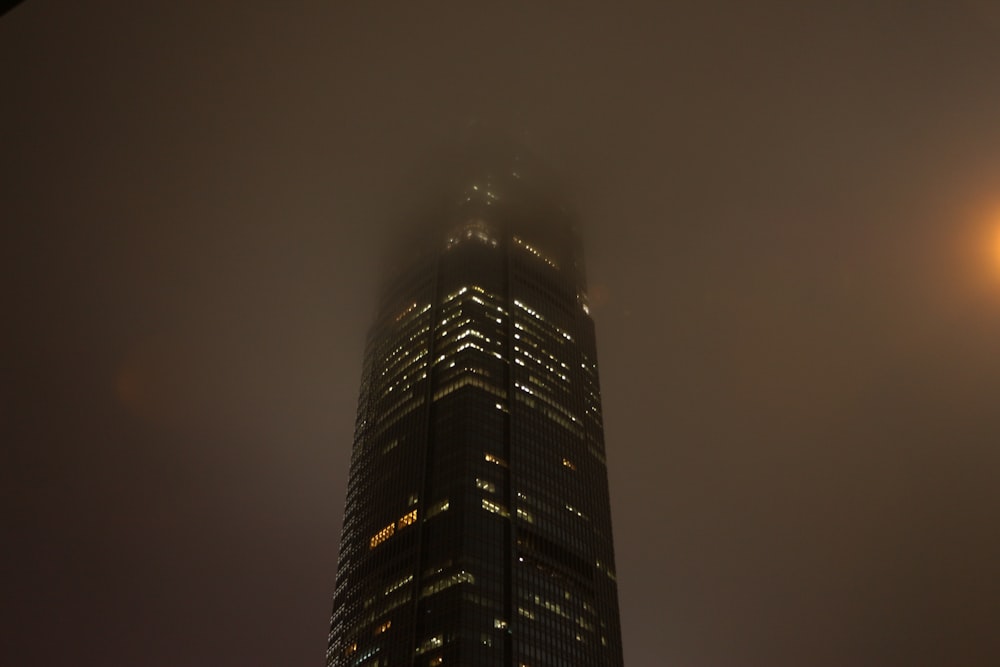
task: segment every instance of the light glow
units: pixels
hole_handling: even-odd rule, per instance
[[[969,287],[976,291],[987,290],[993,293],[1000,284],[1000,204],[994,203],[986,204],[982,203],[961,214],[970,222],[965,233],[957,238],[954,251],[959,255],[964,270],[961,277]]]
[[[1000,213],[996,215],[997,221],[995,222],[990,246],[991,256],[998,276],[1000,276]]]

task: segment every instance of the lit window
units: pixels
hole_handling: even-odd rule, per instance
[[[557,264],[531,245],[514,235],[513,239],[514,243],[553,268],[558,268]]]
[[[501,505],[485,498],[482,498],[482,507],[488,511],[506,518],[509,517],[509,512]]]
[[[444,499],[427,509],[425,516],[425,520],[433,517],[450,508],[450,504],[448,499]]]
[[[436,635],[425,640],[416,650],[416,654],[420,655],[434,649],[439,648],[443,645],[443,639],[441,635]]]
[[[488,245],[491,247],[497,247],[498,243],[496,239],[491,235],[491,230],[489,225],[486,221],[479,219],[471,219],[460,228],[453,230],[447,238],[446,247],[450,249],[465,240],[474,240]],[[487,195],[491,200],[496,198],[491,192],[487,192]],[[473,190],[478,191],[478,186],[473,186]]]
[[[495,493],[496,489],[495,484],[489,481],[477,478],[476,483],[477,488],[484,490],[490,493]]]
[[[490,462],[505,468],[507,467],[506,461],[501,458],[487,452],[484,457],[485,461]]]
[[[436,401],[447,395],[464,387],[471,386],[485,391],[500,398],[506,398],[506,392],[502,389],[495,386],[491,383],[479,377],[476,369],[466,369],[458,378],[435,391],[432,399]]]
[[[418,308],[418,303],[413,303],[405,308],[404,310],[397,315],[395,319],[398,322]]]
[[[372,550],[394,535],[395,531],[395,523],[391,523],[372,536],[370,540],[370,547]]]
[[[388,595],[393,592],[401,588],[413,580],[413,576],[414,575],[410,574],[387,587],[383,594]]]
[[[401,529],[407,526],[411,525],[416,522],[417,518],[418,511],[414,509],[401,517],[397,523],[397,528]]]
[[[534,599],[535,604],[549,611],[567,619],[571,618],[561,606],[548,600],[544,599],[535,594]]]
[[[427,597],[435,594],[452,586],[465,583],[474,584],[476,579],[472,574],[464,571],[459,572],[437,580],[432,583],[425,586],[421,592],[421,598]]]
[[[386,526],[370,538],[370,550],[375,548],[393,536],[396,532],[416,522],[417,518],[417,510],[415,509],[399,518],[399,520]]]
[[[562,461],[562,465],[574,471],[576,470],[576,466],[568,459],[563,457]]]

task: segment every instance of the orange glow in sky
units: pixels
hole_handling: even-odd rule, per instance
[[[972,228],[973,233],[966,237],[966,249],[965,254],[976,283],[993,291],[994,287],[1000,282],[1000,206],[992,206],[981,210],[973,216],[977,221]]]
[[[991,251],[991,256],[994,262],[998,275],[1000,275],[1000,214],[997,214],[996,219],[993,224]]]

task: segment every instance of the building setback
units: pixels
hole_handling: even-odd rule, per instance
[[[621,667],[622,653],[594,326],[588,308],[581,251],[570,213],[527,184],[514,159],[504,169],[477,169],[438,213],[386,283],[366,348],[327,655],[328,666]]]

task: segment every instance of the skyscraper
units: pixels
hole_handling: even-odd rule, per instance
[[[414,242],[409,243],[383,289],[365,355],[327,656],[328,666],[601,667],[623,665],[594,327],[588,308],[581,250],[571,214],[527,175],[523,163],[513,158],[470,171]]]

